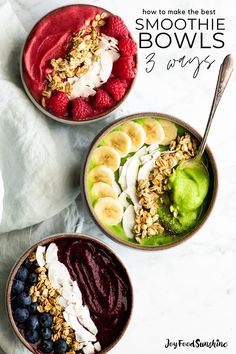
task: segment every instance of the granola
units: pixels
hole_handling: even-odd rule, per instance
[[[65,92],[68,96],[70,98],[72,91],[72,84],[66,80],[74,77],[78,77],[86,73],[94,62],[99,61],[100,57],[98,50],[99,46],[99,36],[100,34],[99,27],[104,26],[106,14],[102,13],[101,15],[97,14],[92,22],[86,22],[85,27],[74,36],[72,37],[68,47],[67,55],[63,58],[52,59],[50,63],[52,67],[52,72],[47,75],[46,80],[46,87],[42,94],[42,105],[45,106],[45,98],[49,98],[54,90]]]
[[[163,226],[158,222],[158,213],[157,215],[158,204],[163,203],[163,195],[168,188],[168,178],[171,174],[174,168],[180,161],[189,159],[195,156],[196,146],[196,140],[195,142],[187,132],[182,137],[178,136],[175,140],[171,141],[169,145],[169,151],[161,153],[160,156],[156,159],[154,168],[149,175],[149,180],[142,180],[138,181],[136,192],[139,204],[142,207],[135,210],[135,224],[133,230],[134,236],[137,242],[138,242],[145,237],[156,235],[162,233],[164,230]],[[170,211],[175,218],[178,214],[178,212],[171,204]]]
[[[31,297],[33,302],[39,303],[37,309],[39,313],[50,313],[53,317],[53,323],[51,327],[52,333],[52,341],[54,342],[59,339],[64,339],[66,342],[70,350],[68,353],[72,353],[79,349],[80,346],[75,337],[75,332],[64,319],[63,314],[63,307],[59,303],[61,295],[59,290],[52,287],[47,274],[47,269],[44,267],[38,267],[35,271],[38,275],[38,280],[37,284],[32,286],[29,290],[29,294]],[[35,259],[35,253],[32,253],[28,258],[33,262]]]

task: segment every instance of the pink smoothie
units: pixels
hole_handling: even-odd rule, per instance
[[[63,7],[51,12],[37,23],[31,32],[25,44],[23,56],[23,74],[26,85],[36,101],[40,102],[42,92],[45,88],[45,76],[51,71],[50,62],[52,58],[64,57],[66,53],[69,42],[72,36],[85,27],[85,22],[88,20],[92,20],[95,18],[96,14],[107,13],[105,10],[100,8],[89,5],[72,5],[70,6]]]

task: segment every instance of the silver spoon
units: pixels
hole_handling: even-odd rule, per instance
[[[202,140],[196,157],[198,156],[202,157],[203,154],[206,146],[206,143],[209,132],[214,115],[218,105],[221,99],[225,89],[227,85],[233,70],[233,59],[232,55],[227,55],[221,65],[219,71],[218,78],[217,82],[214,96],[210,112],[204,135]]]
[[[203,162],[202,161],[202,157],[206,146],[206,142],[214,116],[216,110],[225,89],[232,73],[233,69],[233,59],[232,55],[227,55],[224,59],[220,67],[214,96],[209,116],[204,134],[203,138],[200,145],[197,153],[195,157],[191,159],[185,161],[186,167],[190,167],[188,165],[197,160],[201,162],[204,166],[206,168]]]

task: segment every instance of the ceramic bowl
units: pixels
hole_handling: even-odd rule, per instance
[[[211,150],[207,146],[204,154],[204,158],[206,162],[210,178],[210,187],[206,199],[208,200],[204,204],[204,212],[202,212],[196,225],[190,230],[179,236],[174,237],[166,242],[167,239],[161,240],[159,244],[143,245],[126,238],[119,225],[113,227],[109,227],[100,221],[95,213],[94,208],[95,204],[91,195],[91,184],[89,181],[88,174],[92,167],[92,156],[94,151],[104,137],[110,132],[119,129],[120,125],[126,122],[145,117],[157,118],[175,123],[179,127],[178,129],[183,129],[191,134],[194,139],[196,139],[198,146],[202,138],[199,133],[187,123],[173,116],[167,114],[151,112],[144,112],[146,113],[141,113],[130,115],[120,119],[104,128],[104,130],[96,136],[89,149],[86,157],[82,174],[82,179],[81,184],[83,187],[83,193],[86,204],[92,218],[104,233],[113,240],[122,244],[133,248],[151,251],[166,249],[178,245],[192,236],[196,234],[197,231],[201,229],[212,211],[216,198],[218,186],[218,176],[216,164]],[[117,178],[115,180],[117,183]]]
[[[34,96],[30,87],[25,78],[25,63],[24,65],[25,57],[25,49],[27,48],[27,44],[34,34],[38,26],[42,20],[46,19],[51,16],[56,12],[65,9],[63,8],[75,7],[79,9],[82,9],[87,6],[91,7],[93,9],[107,13],[109,15],[113,15],[111,12],[103,8],[88,4],[77,4],[71,5],[61,7],[56,9],[52,11],[47,14],[37,22],[29,34],[25,42],[21,52],[20,65],[20,72],[23,85],[26,92],[28,96],[32,102],[39,110],[50,118],[64,124],[73,125],[79,125],[91,123],[104,119],[110,116],[118,110],[126,100],[132,89],[136,80],[138,67],[138,56],[134,54],[134,59],[136,63],[136,76],[131,82],[128,89],[122,99],[116,103],[113,107],[100,114],[99,113],[95,116],[89,119],[85,120],[80,120],[76,121],[68,118],[61,118],[51,113],[43,107],[39,101]],[[129,33],[130,37],[133,38],[131,33]]]
[[[90,236],[79,234],[55,234],[35,244],[31,247],[18,259],[9,276],[6,291],[6,308],[10,323],[16,335],[25,347],[33,353],[38,354],[44,353],[40,349],[40,343],[32,344],[27,341],[24,335],[24,330],[21,325],[17,324],[14,318],[14,306],[15,301],[12,295],[12,286],[17,272],[29,255],[36,250],[38,246],[46,246],[53,242],[59,242],[63,245],[64,241],[68,245],[78,241],[85,245],[89,245],[101,255],[106,255],[107,259],[111,260],[112,263],[117,271],[112,273],[124,282],[127,296],[123,304],[123,309],[126,309],[122,312],[122,316],[119,323],[117,313],[116,315],[113,328],[114,330],[109,340],[105,339],[107,344],[99,353],[103,354],[109,352],[114,347],[124,334],[130,321],[133,305],[133,289],[130,278],[124,265],[115,253],[104,243]],[[102,328],[101,318],[98,314],[97,319],[99,326],[97,322],[98,333],[97,340],[99,337],[99,328]],[[82,295],[83,293],[83,287],[79,285]],[[90,313],[94,321],[92,313],[94,314],[90,307]],[[104,263],[102,267],[110,268]],[[81,351],[76,351],[76,353],[84,353]],[[103,303],[104,307],[108,304]],[[106,272],[110,272],[109,268]],[[51,354],[55,354],[52,350]],[[87,303],[88,307],[91,306]],[[73,257],[77,257],[74,254]],[[107,326],[107,322],[104,326]],[[96,323],[96,318],[94,322]],[[104,290],[108,291],[109,289]],[[112,321],[111,325],[113,325]]]

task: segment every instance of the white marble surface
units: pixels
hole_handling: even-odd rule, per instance
[[[232,354],[236,352],[235,323],[236,312],[235,308],[236,290],[235,278],[236,254],[236,220],[235,216],[236,192],[235,178],[236,170],[235,148],[236,121],[233,106],[235,98],[236,70],[216,114],[209,140],[209,145],[213,149],[219,171],[220,184],[217,202],[211,216],[203,228],[193,238],[179,246],[166,251],[149,253],[136,251],[117,244],[101,236],[122,258],[127,265],[134,284],[135,300],[134,312],[131,323],[124,337],[110,353],[115,354],[172,353],[174,349],[164,349],[166,338],[173,340],[182,339],[189,341],[198,338],[206,342],[216,338],[229,343],[227,349],[176,349],[173,353],[223,353]],[[219,65],[226,54],[231,53],[236,55],[235,33],[236,29],[236,7],[233,0],[225,2],[209,0],[196,2],[184,0],[158,1],[151,0],[130,2],[122,0],[102,0],[92,2],[107,8],[123,17],[136,37],[135,19],[140,16],[143,7],[151,9],[168,8],[187,8],[191,5],[200,8],[216,9],[218,15],[226,18],[225,45],[224,49],[210,49],[205,51],[197,49],[180,51],[174,48],[167,50],[157,50],[158,60],[155,70],[149,75],[145,73],[144,58],[150,51],[140,50],[140,72],[134,91],[118,115],[143,111],[158,111],[172,114],[187,121],[199,131],[203,132],[212,98]],[[71,3],[71,1],[53,0],[49,1],[29,0],[10,0],[20,20],[28,31],[39,18],[55,7]],[[185,53],[192,56],[197,55],[203,59],[208,53],[217,61],[209,71],[203,70],[195,80],[191,76],[192,69],[174,69],[170,71],[165,71],[165,63],[169,57],[179,57]],[[99,231],[87,217],[84,229],[99,237]]]

